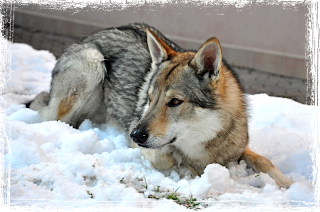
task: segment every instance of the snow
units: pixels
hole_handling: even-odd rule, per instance
[[[289,99],[272,97],[265,94],[247,95],[251,115],[249,126],[250,142],[249,146],[253,151],[266,157],[285,175],[296,182],[289,189],[279,188],[273,179],[263,173],[257,174],[252,169],[248,169],[244,161],[230,163],[225,167],[218,164],[211,164],[206,167],[203,175],[192,177],[187,170],[174,168],[161,172],[153,168],[148,161],[143,158],[140,150],[129,148],[126,136],[110,126],[96,124],[86,119],[77,130],[60,121],[44,122],[38,113],[27,108],[22,104],[34,98],[36,94],[42,91],[49,91],[51,72],[56,60],[50,52],[33,50],[28,44],[10,44],[13,58],[11,76],[6,76],[12,93],[5,98],[1,95],[0,104],[7,105],[4,122],[9,141],[4,151],[4,163],[7,168],[11,167],[11,206],[54,207],[100,209],[106,207],[110,210],[129,210],[182,211],[189,210],[184,206],[165,198],[174,193],[181,199],[193,197],[197,199],[197,207],[205,211],[217,209],[223,210],[272,209],[296,209],[302,207],[311,207],[315,205],[312,169],[312,119],[314,107],[301,104]]]

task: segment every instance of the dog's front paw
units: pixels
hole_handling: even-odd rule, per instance
[[[173,167],[175,163],[175,161],[171,154],[162,154],[160,155],[156,158],[154,159],[156,160],[152,161],[153,166],[157,169],[162,171],[165,170],[171,169]]]
[[[290,180],[290,179],[285,176],[278,170],[274,171],[276,172],[280,172],[280,175],[276,174],[275,175],[273,174],[273,177],[272,177],[278,185],[279,187],[283,187],[284,188],[289,189],[290,187],[295,181]],[[269,174],[271,177],[272,173]]]

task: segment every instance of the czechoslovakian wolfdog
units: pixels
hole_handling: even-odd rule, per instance
[[[131,24],[131,25],[105,29],[91,35],[70,46],[60,58],[52,72],[51,93],[41,92],[30,105],[31,109],[39,111],[44,120],[60,120],[78,128],[83,120],[88,119],[96,123],[106,123],[117,127],[131,136],[130,146],[140,148],[143,154],[157,169],[162,170],[170,169],[175,165],[179,167],[185,167],[195,174],[201,175],[208,164],[215,163],[225,165],[229,162],[242,159],[257,172],[264,172],[269,174],[279,186],[288,188],[293,182],[285,176],[267,159],[251,151],[248,146],[249,137],[246,104],[243,90],[236,74],[223,58],[219,41],[215,38],[210,38],[196,51],[186,51],[168,39],[157,30],[145,24]]]

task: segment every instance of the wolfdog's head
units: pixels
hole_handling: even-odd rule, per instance
[[[209,141],[216,137],[219,132],[230,122],[230,117],[227,117],[223,111],[232,111],[234,107],[242,107],[242,92],[236,80],[223,62],[220,43],[216,38],[211,38],[204,42],[197,52],[193,52],[189,51],[180,53],[173,50],[162,40],[158,37],[149,29],[147,29],[147,38],[150,54],[152,58],[152,68],[155,74],[151,81],[148,92],[149,100],[149,106],[141,119],[132,131],[130,135],[134,142],[140,146],[147,148],[159,148],[169,144],[179,146],[183,146],[192,143],[198,143]]]

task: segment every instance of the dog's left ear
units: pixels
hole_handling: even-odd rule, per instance
[[[215,79],[219,78],[220,74],[220,70],[222,63],[222,58],[221,47],[219,42],[218,39],[217,39],[213,37],[209,39],[202,45],[189,65],[196,71],[197,75],[202,76],[202,77],[206,74],[213,79]]]
[[[167,60],[176,55],[177,55],[177,52],[176,52],[169,47],[165,42],[155,35],[154,31],[153,33],[148,27],[146,31],[147,33],[147,41],[150,53],[153,63],[158,64]]]

